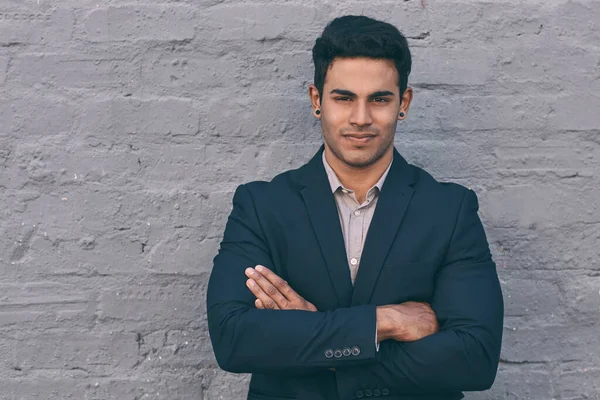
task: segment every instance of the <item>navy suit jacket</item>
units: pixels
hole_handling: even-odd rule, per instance
[[[439,183],[423,170],[408,163],[394,149],[394,161],[382,188],[366,240],[354,286],[351,280],[337,209],[321,159],[322,147],[310,162],[298,169],[280,174],[270,182],[252,182],[238,187],[233,198],[233,206],[208,284],[207,309],[209,330],[217,363],[226,371],[252,374],[248,399],[269,399],[344,400],[378,397],[386,399],[461,399],[463,391],[488,389],[495,379],[500,353],[503,323],[503,301],[496,269],[478,213],[478,200],[473,191],[452,183]],[[440,331],[415,342],[383,341],[376,352],[376,306],[408,301],[429,302],[439,319]],[[253,295],[246,287],[244,269],[258,264],[267,266],[288,282],[294,290],[317,307],[318,312],[255,309]]]

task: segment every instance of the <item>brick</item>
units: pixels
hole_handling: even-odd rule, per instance
[[[519,400],[523,399],[536,400],[545,400],[553,398],[553,379],[549,371],[543,369],[543,366],[534,365],[526,365],[526,368],[519,368],[521,366],[501,364],[496,379],[492,388],[484,392],[470,393],[465,393],[465,400],[495,400],[499,399],[510,400]]]
[[[15,364],[23,370],[40,369],[81,369],[96,373],[107,372],[112,373],[116,369],[131,369],[138,359],[138,346],[134,333],[110,333],[96,334],[90,333],[58,331],[60,332],[47,332],[37,335],[30,333],[24,333],[20,335],[20,340],[16,349]]]
[[[24,182],[30,180],[38,183],[48,181],[54,182],[62,186],[74,187],[95,182],[110,185],[126,184],[137,179],[137,174],[141,168],[137,154],[125,143],[112,146],[110,150],[99,148],[94,144],[89,143],[95,138],[75,139],[69,135],[63,134],[40,139],[37,143],[33,142],[20,144],[15,151],[15,162],[11,165],[14,170],[14,177]],[[45,146],[38,146],[41,142]]]
[[[10,59],[7,57],[0,57],[0,84],[4,84],[6,77],[7,70],[9,61]]]
[[[111,87],[118,88],[135,86],[139,85],[139,69],[128,60],[124,58],[119,59],[109,54],[49,54],[29,54],[13,58],[9,74],[9,82],[25,86],[41,85],[55,87],[95,88],[100,87]]]
[[[436,43],[459,43],[465,41],[473,43],[493,43],[499,39],[508,38],[521,41],[532,36],[539,35],[548,20],[537,4],[521,4],[517,8],[510,2],[504,2],[488,3],[480,1],[451,1],[432,5],[426,6],[424,12],[429,14],[430,31],[431,35],[430,41]]]
[[[221,370],[215,369],[206,371],[204,378],[205,380],[205,395],[206,399],[220,399],[221,397],[224,399],[244,399],[247,395],[250,378],[248,374],[229,374]]]
[[[475,176],[488,175],[490,168],[494,168],[495,160],[490,154],[485,154],[478,148],[472,145],[458,141],[426,140],[416,138],[413,140],[402,140],[396,146],[399,152],[405,155],[409,162],[425,169],[437,179],[444,181],[456,181],[460,178],[468,178],[472,180]]]
[[[54,377],[48,377],[0,379],[0,384],[3,393],[1,399],[6,400],[21,400],[32,399],[63,400],[66,398],[85,398],[85,389],[80,379],[67,378],[56,376]]]
[[[194,376],[192,372],[186,372],[177,376],[171,376],[165,373],[158,376],[146,375],[140,377],[122,378],[99,378],[90,380],[86,388],[86,398],[92,399],[113,400],[133,400],[138,399],[161,400],[173,399],[182,400],[203,400],[203,385],[200,379]]]
[[[580,95],[575,95],[571,94],[559,96],[556,101],[557,104],[556,109],[560,109],[560,113],[556,112],[551,113],[548,120],[550,124],[554,129],[567,130],[597,130],[599,126],[597,115],[587,110],[596,110],[600,109],[600,96],[591,93],[583,97]],[[564,118],[565,115],[569,115],[569,118]]]
[[[0,139],[5,138],[9,136],[13,129],[13,108],[10,100],[6,98],[2,97],[0,100],[0,121],[3,121],[0,125]]]
[[[217,253],[219,247],[220,239],[212,238],[199,239],[197,236],[197,229],[179,229],[174,233],[162,238],[159,242],[152,246],[148,256],[146,268],[156,273],[171,274],[199,275],[210,271],[212,267],[212,260]]]
[[[520,363],[564,361],[578,360],[583,361],[594,359],[594,355],[589,352],[589,348],[597,348],[600,344],[600,338],[597,333],[599,326],[555,326],[529,327],[521,322],[515,321],[512,325],[510,319],[505,325],[501,358],[508,362],[515,362]]]
[[[561,399],[569,400],[584,399],[595,399],[600,393],[600,368],[593,364],[570,363],[562,365],[556,376],[555,380],[557,388],[557,392]]]
[[[27,322],[38,321],[47,316],[51,319],[57,319],[79,313],[83,313],[88,309],[90,301],[90,295],[80,290],[74,285],[63,284],[56,282],[38,282],[23,284],[0,284],[0,293],[4,294],[0,304],[0,325],[6,326],[16,324],[22,325]],[[45,326],[50,325],[45,320]]]
[[[207,124],[211,130],[210,134],[232,140],[238,138],[255,143],[273,142],[273,137],[279,141],[300,142],[315,128],[315,120],[311,116],[311,109],[310,104],[306,98],[295,98],[275,96],[267,96],[261,99],[255,97],[243,98],[231,97],[224,99],[217,99],[211,102],[208,109],[208,119]]]
[[[568,274],[570,275],[562,280],[562,284],[566,303],[575,318],[581,319],[581,322],[586,322],[596,317],[600,311],[600,276],[586,274],[577,276],[573,274]]]
[[[68,99],[61,97],[37,95],[31,97],[24,95],[12,100],[13,118],[13,132],[21,137],[32,137],[36,140],[42,137],[46,137],[63,133],[71,132],[76,118],[76,110]],[[35,118],[30,117],[35,114]]]
[[[137,287],[133,286],[103,291],[100,298],[99,311],[99,317],[101,321],[117,320],[127,322],[129,327],[160,329],[198,326],[199,322],[203,317],[205,312],[204,289],[197,284],[192,283],[188,285],[172,285],[163,287],[142,285],[141,282]]]
[[[502,279],[502,287],[504,295],[505,307],[505,315],[514,317],[519,316],[532,316],[537,317],[551,315],[559,310],[561,294],[557,284],[549,280],[544,280],[542,277],[538,278],[532,277],[531,279],[515,278],[506,278]]]
[[[108,100],[86,103],[84,107],[81,130],[85,132],[107,132],[112,136],[117,135],[121,140],[129,135],[142,134],[146,138],[152,135],[168,135],[172,136],[185,135],[194,135],[198,133],[199,118],[198,113],[190,100],[174,98],[149,99],[127,98],[117,98]]]
[[[600,237],[600,230],[597,224],[576,223],[559,227],[545,228],[535,223],[525,227],[509,226],[495,226],[490,219],[488,226],[489,239],[493,247],[497,246],[501,251],[495,258],[500,269],[513,270],[554,270],[558,271],[589,270],[600,270],[600,264],[596,244]],[[487,222],[488,206],[484,201],[480,213],[486,214],[483,219]],[[565,237],[573,241],[574,245],[565,243]]]
[[[212,7],[202,16],[201,33],[220,41],[234,42],[239,41],[259,41],[283,39],[306,42],[310,42],[316,38],[327,22],[326,15],[320,8],[295,4],[272,4],[269,8],[269,13],[265,13],[263,4],[251,3],[247,4],[224,4]]]
[[[481,211],[489,223],[501,226],[519,226],[523,227],[534,226],[539,228],[554,227],[571,224],[576,222],[585,223],[595,222],[598,218],[595,210],[588,206],[594,203],[599,194],[595,188],[591,187],[575,188],[559,183],[553,185],[549,184],[504,186],[503,188],[493,189],[481,194],[482,201],[487,207]]]
[[[180,41],[189,40],[194,37],[197,16],[194,9],[186,6],[173,4],[162,6],[117,6],[93,9],[84,19],[84,38],[93,42],[136,41],[140,40],[155,41]]]
[[[588,46],[584,48],[564,42],[553,43],[552,47],[548,45],[548,37],[537,36],[525,42],[506,40],[501,44],[502,52],[498,58],[498,62],[494,69],[494,79],[503,84],[529,85],[533,84],[541,86],[545,90],[559,91],[563,90],[572,91],[575,87],[584,90],[594,85],[594,76],[597,65],[597,61],[600,56],[600,48]],[[565,74],[563,70],[563,65],[569,65],[569,72]]]
[[[423,8],[420,2],[401,2],[403,3],[384,1],[378,3],[378,7],[366,7],[364,2],[358,1],[346,1],[342,2],[331,2],[336,11],[331,14],[333,19],[333,15],[353,14],[364,15],[389,22],[395,26],[408,38],[416,38],[421,37],[426,33],[425,37],[429,36],[436,26],[432,24],[431,15],[428,8]],[[415,44],[421,42],[421,40],[414,40]]]
[[[0,44],[24,44],[47,45],[53,46],[67,42],[71,39],[72,33],[74,26],[74,19],[71,10],[63,8],[34,7],[32,3],[24,3],[19,7],[6,7],[0,10]]]
[[[575,46],[581,45],[586,46],[594,44],[600,43],[600,36],[597,23],[600,19],[600,3],[593,1],[573,1],[563,2],[561,1],[554,7],[548,9],[545,18],[548,21],[544,28],[548,30],[550,37],[558,37],[562,41],[569,43]],[[577,30],[572,28],[577,26]]]
[[[544,129],[547,125],[548,116],[551,111],[552,100],[538,95],[535,99],[530,96],[510,96],[464,95],[456,94],[441,96],[437,93],[426,91],[416,91],[407,119],[402,125],[402,130],[413,131],[453,131],[485,130],[500,129],[504,130],[519,129],[531,130]]]
[[[278,174],[287,170],[298,168],[310,160],[320,147],[322,140],[316,138],[313,140],[307,139],[307,141],[301,144],[287,143],[280,143],[276,142],[268,144],[265,151],[268,156],[262,159],[256,175],[256,179],[269,180]]]
[[[413,66],[411,74],[409,78],[410,85],[463,85],[468,86],[485,84],[491,74],[492,54],[476,49],[454,48],[415,47],[411,49]],[[431,61],[436,59],[436,63]]]
[[[144,335],[141,346],[141,352],[147,356],[140,365],[143,369],[148,371],[165,369],[202,367],[203,368],[216,368],[217,364],[214,358],[211,344],[207,329],[196,331],[186,331],[176,330],[161,332],[162,336],[159,342],[150,343]]]
[[[193,53],[189,54],[161,54],[148,56],[142,67],[142,82],[150,86],[157,86],[167,88],[174,88],[193,91],[200,89],[227,87],[231,82],[232,77],[237,77],[239,72],[238,61],[229,55],[219,57],[213,56],[198,56]]]
[[[167,93],[182,93],[197,96],[200,91],[215,88],[228,88],[234,81],[240,91],[250,87],[256,87],[275,92],[279,90],[288,91],[292,90],[297,91],[300,85],[313,80],[312,57],[310,52],[302,51],[296,51],[290,52],[282,51],[275,53],[245,54],[236,53],[199,55],[192,53],[161,54],[148,56],[143,65],[142,72],[142,81],[150,87],[160,87],[161,93],[167,89]]]
[[[534,146],[522,139],[512,138],[505,143],[499,144],[493,149],[493,155],[497,163],[495,169],[502,178],[515,177],[522,182],[530,177],[532,182],[539,183],[539,178],[548,177],[552,183],[558,178],[588,178],[594,175],[594,155],[597,150],[597,146],[580,140],[576,137],[562,139],[550,139],[541,141]]]

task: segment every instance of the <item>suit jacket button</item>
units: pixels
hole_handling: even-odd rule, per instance
[[[335,358],[339,358],[342,357],[342,351],[338,349],[336,349],[334,353]]]
[[[346,356],[346,357],[351,355],[351,349],[347,347],[343,349],[343,355]]]
[[[376,397],[380,396],[381,394],[380,390],[378,389],[374,389],[373,391],[373,395]]]
[[[367,397],[371,397],[373,394],[371,390],[367,389],[368,390],[364,390],[366,391],[364,392]]]
[[[360,354],[360,350],[358,346],[357,348],[356,346],[352,348],[352,355],[357,356]]]
[[[334,354],[332,350],[331,349],[327,349],[325,352],[325,357],[328,358],[332,358]]]
[[[362,391],[360,390],[359,389],[356,393],[356,397],[358,398],[362,398],[364,395]]]
[[[387,388],[383,388],[385,389],[382,389],[382,393],[385,397],[386,396],[390,394],[390,392]]]

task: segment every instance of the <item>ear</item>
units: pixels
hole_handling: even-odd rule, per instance
[[[321,101],[319,93],[317,88],[314,84],[310,84],[308,88],[308,93],[311,103],[313,116],[314,116],[319,119],[320,119],[320,115],[316,113],[316,110],[320,110],[322,113],[321,106]]]
[[[409,108],[413,98],[413,91],[411,87],[407,87],[402,96],[398,114],[398,120],[401,121],[407,118]],[[403,116],[401,116],[401,113],[403,113]]]

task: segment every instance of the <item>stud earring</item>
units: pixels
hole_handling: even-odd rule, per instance
[[[400,112],[399,115],[400,117],[404,117],[405,115],[405,113],[404,112]]]
[[[318,108],[315,112],[316,115],[320,115],[321,112]]]

